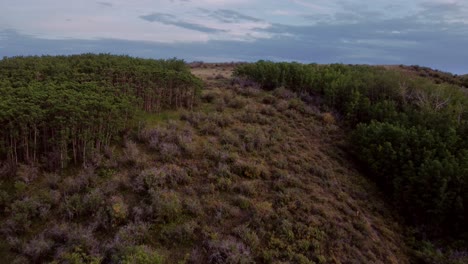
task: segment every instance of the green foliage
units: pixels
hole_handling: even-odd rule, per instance
[[[122,257],[121,263],[126,264],[159,264],[163,263],[163,258],[158,253],[153,251],[149,248],[145,246],[137,246],[135,247],[129,248],[127,253]]]
[[[465,89],[446,83],[435,83],[423,78],[410,78],[397,72],[383,68],[366,66],[328,65],[306,65],[295,63],[277,63],[261,61],[253,64],[238,65],[234,73],[238,77],[257,82],[262,88],[270,90],[281,87],[300,93],[323,96],[323,107],[336,109],[354,131],[351,138],[357,158],[365,164],[366,170],[393,199],[397,206],[411,223],[427,227],[424,231],[430,231],[432,235],[449,234],[459,235],[468,232],[466,227],[468,199],[468,136],[467,96]]]
[[[79,247],[76,247],[73,252],[69,252],[65,253],[63,257],[63,261],[66,263],[75,264],[98,264],[102,263],[102,258],[100,257],[93,256],[89,255],[85,252]],[[51,263],[55,263],[57,262],[53,262]]]
[[[367,163],[373,176],[393,197],[397,204],[413,223],[424,224],[429,224],[434,227],[445,227],[458,230],[464,228],[464,209],[463,204],[467,202],[465,193],[466,189],[466,174],[468,167],[466,150],[458,152],[457,147],[458,137],[453,131],[451,135],[443,136],[432,130],[420,127],[408,127],[378,122],[372,122],[368,124],[360,124],[354,132],[353,141],[360,159]]]
[[[174,59],[170,60],[151,60],[139,59],[122,56],[83,54],[85,55],[65,56],[21,57],[5,58],[0,61],[0,121],[0,160],[8,160],[14,163],[43,161],[45,167],[51,170],[66,167],[68,163],[85,162],[98,152],[132,128],[138,108],[147,112],[158,112],[166,109],[191,108],[198,99],[202,82],[191,74],[183,61]]]

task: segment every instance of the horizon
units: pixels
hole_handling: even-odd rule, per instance
[[[468,44],[468,2],[460,0],[416,0],[411,3],[397,0],[389,4],[382,0],[370,3],[360,0],[334,0],[324,3],[320,1],[292,0],[272,3],[262,0],[251,1],[241,0],[202,0],[198,1],[182,0],[172,0],[156,1],[138,0],[131,3],[122,0],[100,1],[85,0],[78,3],[70,1],[46,0],[39,4],[30,0],[17,0],[0,3],[0,57],[39,55],[66,55],[88,53],[100,53],[121,54],[137,57],[158,59],[177,58],[187,61],[222,62],[251,62],[263,60],[327,64],[334,63],[380,65],[419,65],[459,75],[468,74],[468,53],[463,51]]]

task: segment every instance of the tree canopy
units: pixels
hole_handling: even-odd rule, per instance
[[[50,168],[64,167],[71,162],[84,162],[94,153],[101,150],[119,137],[122,132],[130,127],[137,111],[156,112],[167,109],[191,108],[196,101],[201,88],[201,81],[191,74],[185,62],[176,59],[164,60],[154,60],[133,58],[125,56],[82,54],[84,55],[62,56],[23,57],[4,58],[0,62],[0,119],[0,159],[16,163],[46,161]]]

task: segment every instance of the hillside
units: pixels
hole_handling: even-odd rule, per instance
[[[241,76],[242,64],[199,64],[192,67],[190,76],[187,68],[175,60],[157,62],[102,55],[98,56],[48,59],[39,70],[28,58],[23,61],[31,69],[31,86],[23,90],[22,78],[6,72],[16,72],[16,68],[3,64],[2,95],[15,103],[21,98],[40,109],[54,109],[44,113],[44,120],[64,111],[60,101],[47,93],[62,81],[57,76],[74,81],[60,89],[62,98],[75,98],[74,90],[109,100],[94,100],[94,114],[76,116],[80,122],[73,122],[84,144],[76,150],[81,154],[74,160],[74,133],[55,123],[16,122],[8,110],[13,103],[0,105],[0,121],[12,130],[2,130],[0,147],[0,216],[1,225],[0,256],[5,262],[24,263],[173,263],[390,263],[441,262],[462,263],[467,258],[463,250],[437,249],[423,237],[428,230],[413,228],[422,220],[415,214],[415,222],[407,222],[404,209],[408,204],[395,203],[366,161],[353,140],[359,140],[363,147],[374,146],[371,138],[359,137],[350,122],[367,118],[356,104],[352,114],[340,110],[340,106],[327,106],[327,102],[348,103],[339,94],[331,101],[328,93],[293,91],[284,80],[265,84]],[[49,79],[39,74],[51,70],[47,63],[67,65],[72,60],[89,62],[88,58],[96,63],[78,63]],[[36,123],[44,130],[44,147],[32,148]],[[88,96],[76,95],[81,100],[75,106],[78,112],[89,108]],[[108,141],[89,136],[85,127],[93,131],[107,131]],[[56,138],[57,127],[64,130],[61,143],[46,140]],[[383,104],[387,111],[374,111],[376,119],[391,112],[387,104]],[[111,97],[122,106],[118,108],[106,108]],[[303,84],[291,71],[289,82]],[[113,126],[103,130],[103,121],[114,120]],[[53,107],[37,98],[46,98],[59,106]],[[357,127],[376,133],[371,125]],[[422,142],[425,152],[432,141]],[[21,97],[30,92],[39,96]],[[262,78],[269,82],[278,81],[273,78]],[[294,85],[299,89],[306,89],[305,85]],[[387,86],[382,88],[382,94],[389,91]],[[100,83],[101,74],[108,76]],[[40,97],[42,91],[49,96]],[[127,107],[133,111],[122,112]]]
[[[437,83],[447,83],[462,86],[468,87],[468,74],[462,75],[458,75],[433,69],[432,68],[415,65],[408,66],[404,65],[385,65],[386,68],[399,71],[415,76],[423,77],[431,80]]]

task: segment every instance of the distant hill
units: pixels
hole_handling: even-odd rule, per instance
[[[455,85],[468,87],[468,74],[464,75],[458,75],[434,69],[427,67],[416,65],[407,66],[403,65],[393,65],[389,66],[384,66],[393,69],[398,69],[404,72],[412,74],[416,76],[422,77],[430,79],[436,83],[447,83]]]

